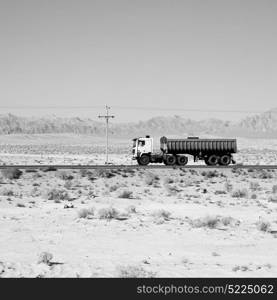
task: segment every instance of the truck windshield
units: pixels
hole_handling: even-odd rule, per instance
[[[139,146],[145,146],[145,141],[139,141]]]
[[[133,147],[136,147],[136,141],[138,140],[133,140]]]

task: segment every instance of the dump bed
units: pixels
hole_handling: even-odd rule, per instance
[[[201,139],[196,137],[183,139],[169,139],[163,136],[160,140],[160,146],[161,150],[165,153],[174,154],[189,154],[194,155],[201,152],[202,153],[237,153],[237,144],[236,139]]]

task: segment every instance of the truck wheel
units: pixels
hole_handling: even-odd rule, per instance
[[[217,155],[212,155],[210,156],[205,160],[206,164],[210,166],[214,166],[218,164],[219,158]]]
[[[142,156],[137,159],[139,160],[137,160],[139,165],[141,165],[145,166],[149,164],[150,162],[150,157],[147,155],[142,155]]]
[[[172,155],[168,155],[168,157],[167,155],[164,161],[165,165],[175,165],[176,163],[176,157]]]
[[[177,156],[177,164],[182,166],[187,164],[188,162],[188,157],[184,156]]]
[[[228,155],[224,155],[220,157],[219,162],[220,165],[225,166],[229,165],[231,162],[231,157]]]

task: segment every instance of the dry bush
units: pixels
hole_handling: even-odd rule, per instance
[[[269,197],[269,201],[272,202],[277,203],[277,195],[275,194],[274,194]]]
[[[277,185],[273,185],[272,189],[272,193],[275,194],[277,193]]]
[[[68,190],[72,189],[73,185],[73,184],[71,179],[67,180],[66,180],[64,184],[64,188]]]
[[[125,178],[129,177],[133,177],[135,173],[135,170],[129,169],[121,169],[119,170],[115,170],[117,174],[121,174],[121,176]]]
[[[99,218],[102,219],[110,219],[117,218],[119,215],[119,211],[116,209],[112,207],[107,207],[109,208],[103,208],[99,209],[98,214]]]
[[[253,191],[257,191],[261,189],[260,184],[257,182],[250,182],[250,190]]]
[[[94,177],[99,178],[111,178],[117,175],[116,170],[113,170],[109,169],[111,170],[106,169],[108,170],[102,169],[94,169],[92,173]]]
[[[240,222],[229,216],[227,217],[222,217],[221,216],[220,221],[224,226],[233,225],[239,225]]]
[[[206,217],[196,219],[192,221],[192,226],[197,228],[202,227],[207,227],[212,229],[216,227],[220,221],[218,216],[204,216]]]
[[[37,186],[35,186],[30,192],[30,196],[33,197],[37,197],[41,195],[41,191],[39,190]]]
[[[232,192],[231,196],[234,198],[244,198],[248,197],[248,193],[249,194],[247,189],[245,188],[241,188],[243,189],[237,189]]]
[[[47,200],[70,200],[70,197],[67,191],[62,189],[54,188],[51,189],[47,191],[45,196]]]
[[[132,191],[124,190],[118,194],[118,198],[132,199],[133,197],[133,193]]]
[[[43,263],[47,265],[51,265],[51,260],[53,259],[53,255],[51,253],[47,252],[43,252],[39,254],[38,261],[39,265],[41,263]]]
[[[157,183],[158,180],[159,182],[159,176],[156,175],[150,172],[147,172],[144,176],[144,181],[146,185],[150,185],[149,186]]]
[[[148,271],[143,268],[139,266],[134,266],[130,265],[128,266],[118,266],[117,269],[117,277],[122,278],[151,278],[155,277],[155,273],[150,271]]]
[[[81,218],[87,218],[94,215],[94,208],[92,207],[90,208],[82,208],[82,209],[78,211],[78,217]]]
[[[210,178],[219,177],[220,175],[218,171],[216,170],[210,170],[206,171],[202,171],[201,174],[203,176],[206,178]]]
[[[272,170],[260,169],[256,169],[258,170],[254,170],[251,172],[251,176],[252,178],[265,179],[269,179],[273,178]]]
[[[177,193],[183,191],[176,186],[177,185],[172,186],[168,184],[165,184],[164,186],[166,191],[168,195],[169,196],[173,196],[177,194]]]
[[[58,171],[56,174],[56,178],[57,177],[63,180],[73,180],[74,178],[74,176],[73,176],[71,171],[67,171],[63,170],[62,171]]]
[[[271,227],[271,226],[270,222],[261,220],[259,220],[256,224],[258,230],[259,230],[263,232],[269,232]]]
[[[22,203],[17,203],[16,206],[19,207],[24,207],[26,206]]]
[[[131,205],[126,208],[127,213],[137,213],[136,207],[133,205]]]
[[[204,217],[196,219],[190,222],[193,227],[199,228],[202,227],[207,227],[211,229],[213,229],[220,225],[227,226],[229,225],[236,226],[240,224],[240,221],[233,218],[229,216],[230,217],[212,216],[209,215]]]
[[[109,191],[112,192],[116,191],[118,189],[118,185],[113,185],[109,187]]]
[[[159,210],[153,212],[152,215],[153,217],[165,220],[169,220],[171,215],[171,212],[167,211],[163,209],[159,209]]]
[[[2,168],[1,173],[3,177],[3,178],[12,180],[13,179],[19,179],[23,173],[22,171],[16,168],[9,168],[5,169],[3,169]]]
[[[9,188],[2,188],[4,189],[0,190],[0,195],[5,196],[13,196],[15,195],[15,191],[14,193],[13,189]]]
[[[164,185],[166,185],[174,183],[174,180],[173,179],[169,177],[165,177],[163,181]]]

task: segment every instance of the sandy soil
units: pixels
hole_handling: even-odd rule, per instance
[[[0,277],[158,277],[247,276],[252,277],[277,276],[276,254],[277,246],[277,173],[273,171],[257,170],[227,170],[223,171],[201,170],[105,171],[70,170],[45,172],[40,169],[21,173],[3,171],[0,180]]]

